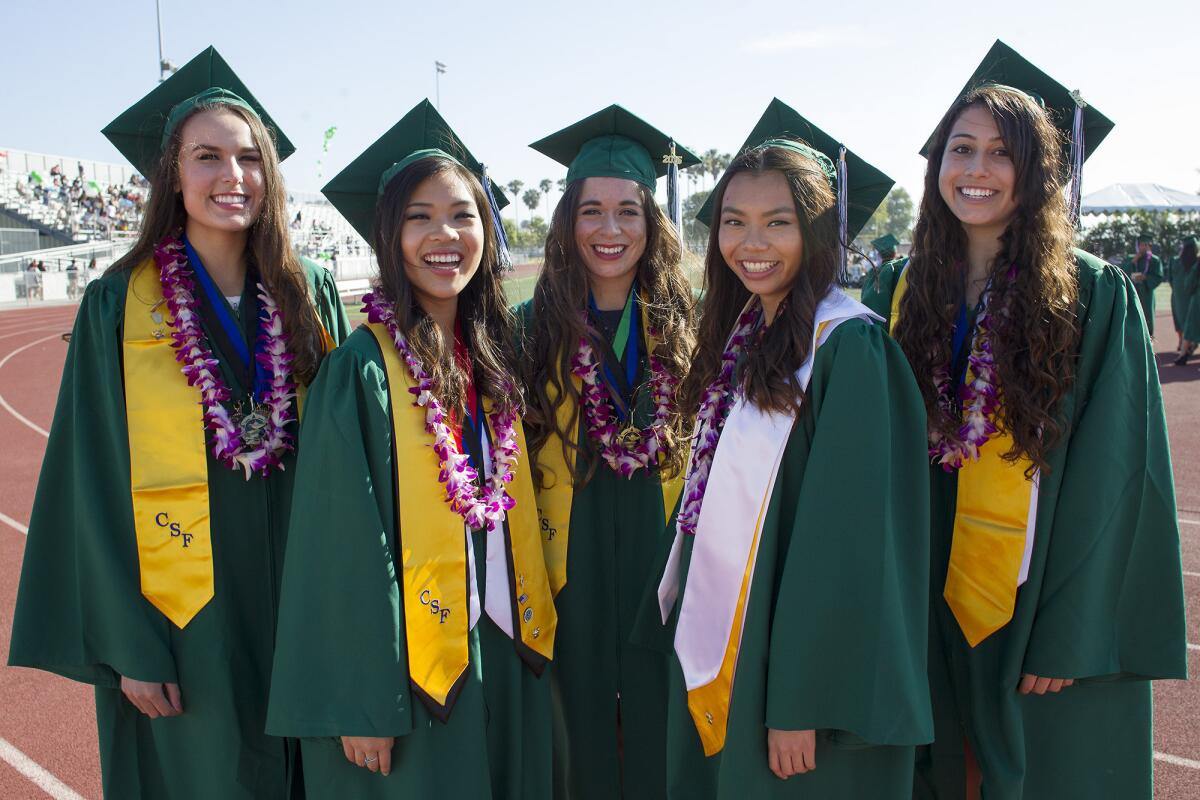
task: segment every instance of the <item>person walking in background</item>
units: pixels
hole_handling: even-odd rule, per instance
[[[1153,234],[1147,230],[1138,234],[1135,254],[1129,257],[1122,263],[1121,268],[1132,279],[1151,340],[1155,335],[1155,291],[1164,278],[1162,262],[1160,258],[1152,253],[1152,244]]]
[[[1180,254],[1172,259],[1169,271],[1172,293],[1171,304],[1172,314],[1179,340],[1178,356],[1173,363],[1178,366],[1186,365],[1200,343],[1200,262],[1197,251],[1197,236],[1188,236],[1183,241]]]

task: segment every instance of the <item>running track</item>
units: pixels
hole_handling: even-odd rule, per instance
[[[0,311],[0,550],[0,665],[6,662],[15,596],[27,525],[66,350],[60,334],[69,331],[76,309],[73,305]],[[100,797],[100,778],[92,695],[88,687],[31,670],[0,667],[0,799],[13,800],[51,797],[67,800]],[[1190,675],[1200,674],[1200,366],[1166,367],[1167,355],[1160,355],[1180,512],[1186,589],[1188,598]],[[1200,792],[1200,681],[1156,683],[1156,800],[1196,800]],[[1170,317],[1159,316],[1158,329],[1170,332]]]

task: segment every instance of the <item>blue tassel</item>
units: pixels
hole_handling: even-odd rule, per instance
[[[676,154],[676,143],[670,142],[670,154],[663,156],[663,161],[667,166],[667,210],[669,218],[676,228],[678,234],[681,240],[683,236],[682,217],[682,200],[679,189],[679,171],[683,158]]]
[[[481,164],[481,180],[488,203],[490,208],[498,246],[498,268],[507,271],[513,269],[513,263],[506,234],[497,201],[492,190],[492,184],[489,178],[486,166]]]
[[[1085,152],[1083,112],[1087,105],[1077,90],[1070,93],[1075,103],[1071,139],[1071,184],[1068,202],[1070,218],[1073,224],[1078,229],[1081,207],[1082,172]]]
[[[837,168],[837,205],[839,240],[839,279],[844,283],[848,277],[847,250],[850,244],[848,237],[848,187],[846,158],[847,148],[843,145],[839,145]]]

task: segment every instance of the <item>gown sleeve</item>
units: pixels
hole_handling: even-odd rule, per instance
[[[810,454],[799,487],[784,487],[794,498],[797,512],[776,595],[769,650],[766,726],[782,730],[831,729],[849,732],[876,745],[910,745],[931,742],[933,733],[927,677],[929,495],[924,406],[909,367],[900,349],[879,326],[845,323],[820,350],[808,398],[813,429]],[[869,487],[872,502],[862,502],[863,487]]]
[[[1111,267],[1097,267],[1091,286],[1081,286],[1081,304],[1087,309],[1075,388],[1078,397],[1049,541],[1045,574],[1023,667],[1027,673],[1049,677],[1082,678],[1123,674],[1128,677],[1186,678],[1186,640],[1182,567],[1173,478],[1160,383],[1152,350],[1138,311],[1139,301],[1130,279]]]
[[[412,731],[412,697],[409,686],[406,643],[393,545],[395,529],[390,410],[385,375],[373,336],[363,328],[327,357],[311,388],[301,432],[287,553],[285,558],[267,726],[271,735],[299,737],[350,736],[400,736]]]
[[[308,259],[301,259],[308,275],[314,303],[319,318],[336,345],[341,345],[349,335],[351,331],[349,320],[339,295],[333,273],[319,264]]]
[[[117,687],[122,675],[150,682],[178,682],[167,619],[142,597],[131,495],[130,465],[121,354],[124,301],[123,275],[93,281],[86,291],[75,320],[32,512],[13,622],[8,664],[42,669],[103,687]]]

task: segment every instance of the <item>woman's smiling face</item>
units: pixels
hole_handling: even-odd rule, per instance
[[[950,210],[966,228],[997,236],[1003,233],[1017,208],[1015,168],[1010,153],[990,112],[982,106],[976,105],[965,109],[954,123],[944,151],[939,176],[939,191]]]

